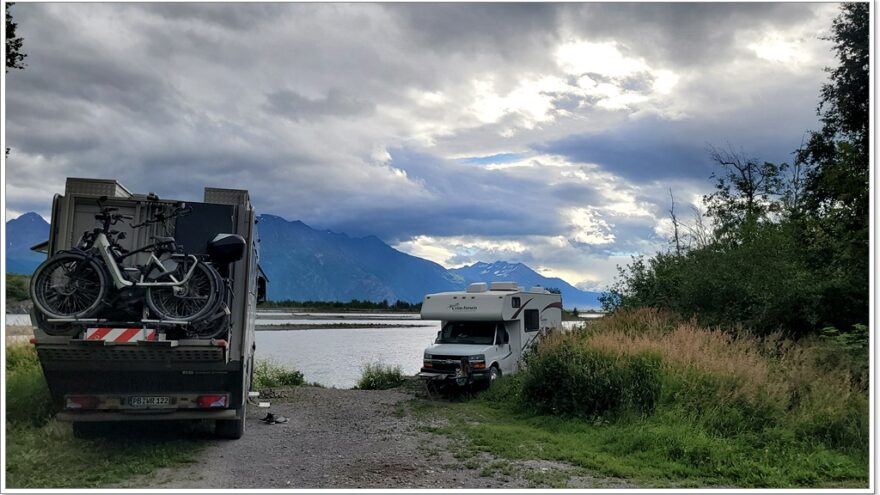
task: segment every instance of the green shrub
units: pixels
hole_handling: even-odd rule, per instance
[[[369,363],[364,368],[361,376],[355,388],[363,390],[383,390],[397,387],[403,384],[405,380],[400,366],[394,366],[384,365],[380,363]]]
[[[6,371],[11,372],[24,371],[32,368],[39,369],[40,365],[39,359],[34,347],[30,345],[20,345],[7,345],[6,352]]]
[[[563,344],[546,346],[531,360],[522,379],[521,398],[523,405],[539,413],[591,417],[613,415],[627,411],[649,413],[653,411],[661,390],[660,359],[655,355],[648,353],[633,355],[617,355],[576,346]]]
[[[22,423],[40,427],[58,410],[53,402],[35,351],[32,346],[14,345],[6,347],[6,405],[7,423]]]
[[[6,281],[7,279],[6,294],[7,301],[20,301],[29,299],[29,283],[30,277],[23,275],[7,274]]]
[[[303,385],[305,382],[302,372],[279,364],[269,359],[261,359],[257,361],[254,371],[254,382],[253,387],[257,389],[285,386],[296,386]]]

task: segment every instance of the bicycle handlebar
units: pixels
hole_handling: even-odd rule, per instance
[[[170,213],[166,215],[165,213],[161,211],[156,213],[153,218],[149,219],[137,224],[128,224],[133,228],[140,228],[149,225],[169,220],[176,217],[186,215],[192,212],[192,206],[186,206],[184,202],[180,204],[184,206],[175,206]]]

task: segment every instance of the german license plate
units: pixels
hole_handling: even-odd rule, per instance
[[[165,407],[171,405],[171,397],[165,396],[130,396],[128,400],[128,404],[133,407],[147,408],[156,407]]]

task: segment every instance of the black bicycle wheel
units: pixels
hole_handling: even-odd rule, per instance
[[[103,268],[94,260],[84,255],[73,253],[64,253],[52,257],[38,267],[32,278],[30,288],[31,298],[36,308],[49,318],[60,319],[87,318],[94,316],[102,305],[107,292],[107,277]]]
[[[159,319],[192,322],[196,321],[214,311],[220,302],[219,294],[220,290],[219,276],[215,274],[214,269],[202,262],[197,262],[196,267],[188,282],[179,286],[159,287],[148,287],[146,294],[146,301],[150,310],[154,312]],[[179,263],[173,275],[175,279],[182,280],[192,265],[193,261],[188,259]],[[157,281],[162,282],[170,281],[170,276]]]
[[[190,324],[186,329],[186,334],[190,337],[200,339],[208,339],[227,338],[230,327],[230,320],[228,312],[221,304],[217,311],[202,318],[197,322]]]

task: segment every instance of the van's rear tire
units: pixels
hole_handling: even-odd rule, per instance
[[[215,435],[221,438],[228,439],[239,439],[244,435],[246,422],[246,406],[244,405],[237,411],[240,416],[240,419],[226,420],[216,420],[215,429]]]

